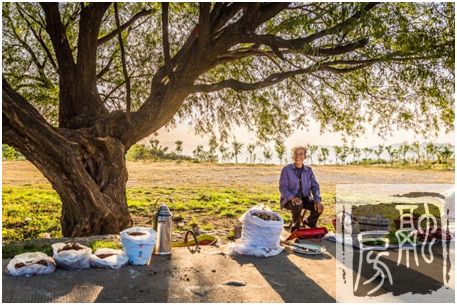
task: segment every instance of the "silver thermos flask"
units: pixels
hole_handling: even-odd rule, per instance
[[[171,255],[172,239],[172,214],[170,210],[166,204],[161,204],[161,205],[156,215],[155,219],[154,228],[157,233],[157,238],[155,248],[155,255]]]

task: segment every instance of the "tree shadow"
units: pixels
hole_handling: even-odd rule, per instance
[[[278,255],[267,258],[259,258],[251,256],[235,255],[234,259],[239,265],[249,264],[253,264],[258,271],[276,292],[280,295],[284,302],[291,303],[315,302],[319,303],[324,302],[335,302],[335,298],[330,295],[308,276],[289,259],[289,255],[297,255],[305,257],[308,259],[331,259],[330,255],[320,257],[316,256],[311,256],[296,254],[290,254],[284,251]],[[274,268],[271,266],[278,266]]]
[[[169,278],[172,271],[169,257],[152,256],[150,264],[146,266],[137,266],[127,265],[117,270],[103,269],[93,269],[74,271],[59,269],[50,274],[31,277],[12,277],[3,273],[2,289],[2,302],[39,302],[43,303],[52,302],[78,303],[97,302],[123,303],[130,302],[167,302],[169,297]],[[4,261],[4,268],[7,263]],[[27,290],[24,294],[23,289]]]

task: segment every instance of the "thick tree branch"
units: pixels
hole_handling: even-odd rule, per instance
[[[347,19],[335,25],[334,26],[302,38],[290,39],[285,39],[274,35],[268,34],[260,35],[256,34],[252,31],[243,36],[240,42],[245,43],[258,43],[270,46],[278,57],[282,58],[282,52],[278,49],[282,48],[294,50],[300,50],[302,53],[317,56],[324,56],[344,54],[365,46],[368,42],[368,40],[364,38],[354,42],[336,46],[331,48],[316,48],[311,46],[311,42],[319,38],[329,35],[338,33],[347,28],[351,27],[355,23],[368,11],[375,7],[377,3],[372,2],[367,4],[360,10],[355,13]],[[248,20],[263,20],[267,17],[261,18],[254,13]],[[271,9],[271,15],[275,13],[277,14],[277,11]],[[279,9],[274,7],[272,8]]]
[[[63,145],[69,142],[57,132],[55,128],[48,124],[35,108],[26,101],[23,97],[13,90],[7,81],[3,77],[2,82],[2,111],[4,126],[10,128],[10,131],[15,133],[22,138],[23,143],[25,138],[28,142],[37,147],[45,147],[44,153],[54,156],[58,161],[62,155],[60,142]],[[19,139],[9,139],[5,137],[4,142],[17,146]]]
[[[163,51],[165,66],[165,68],[169,77],[170,79],[172,75],[171,58],[170,54],[169,35],[168,26],[169,3],[167,2],[163,2],[162,5],[162,31]]]
[[[259,49],[260,44],[255,44],[254,46],[246,48],[241,48],[236,50],[230,51],[216,58],[211,64],[212,67],[223,64],[242,59],[247,57],[256,56],[266,56],[271,59],[275,55],[283,60],[288,62],[294,66],[296,66],[283,56],[286,54],[296,52],[290,49],[280,50],[277,48],[272,51],[268,51]],[[337,46],[326,48],[311,48],[305,51],[300,51],[299,53],[307,55],[320,56],[328,56],[339,55],[351,52],[357,49],[365,46],[368,42],[365,38],[355,42]]]
[[[60,13],[58,9],[58,3],[40,3],[45,13],[46,25],[46,30],[50,36],[56,56],[59,68],[59,74],[61,78],[71,77],[74,72],[75,63],[69,43],[65,31],[65,29],[61,21]]]
[[[248,43],[262,44],[271,47],[278,57],[282,57],[282,52],[280,49],[294,50],[306,55],[319,56],[333,56],[351,52],[357,49],[365,47],[368,43],[368,39],[364,38],[357,40],[357,41],[325,48],[313,47],[309,44],[303,42],[303,39],[284,39],[274,35],[269,34],[261,35],[251,34],[244,37],[243,42]]]
[[[103,16],[111,3],[91,3],[87,5],[83,5],[80,15],[78,42],[77,67],[77,80],[80,86],[80,91],[83,88],[91,88],[91,90],[96,89],[96,64],[97,46],[98,48],[97,40]]]
[[[211,66],[215,66],[223,64],[242,59],[247,57],[254,56],[268,56],[272,55],[272,56],[276,55],[273,52],[259,49],[260,45],[258,45],[250,47],[237,49],[232,51],[230,51],[222,55],[217,57],[211,64]]]
[[[40,3],[45,12],[46,22],[46,29],[50,36],[57,59],[59,70],[59,83],[60,87],[59,96],[60,100],[59,107],[59,123],[60,127],[78,128],[91,126],[98,116],[107,112],[103,105],[97,91],[96,82],[96,65],[97,39],[102,18],[109,4],[103,3],[82,4],[79,23],[78,45],[77,64],[73,58],[72,51],[67,38],[58,7],[58,3]]]
[[[248,3],[216,3],[216,4],[211,13],[210,22],[211,35],[215,33],[222,29],[226,23],[236,15],[242,9],[247,7]]]
[[[248,7],[245,11],[241,22],[244,22],[246,25],[249,33],[255,31],[255,29],[278,14],[289,6],[291,4],[288,2],[280,2],[278,3],[267,3],[263,4],[259,3],[249,3]]]
[[[41,173],[53,184],[55,181],[54,177],[48,174],[51,171],[57,171],[61,168],[62,154],[68,152],[64,149],[61,149],[63,142],[57,142],[54,144],[51,139],[55,133],[51,130],[41,129],[41,132],[35,132],[37,131],[36,127],[42,128],[43,125],[33,123],[26,126],[17,124],[17,121],[11,121],[3,111],[2,116],[2,137],[3,143],[10,145],[19,151],[40,170]],[[62,182],[65,178],[59,175],[58,179]],[[42,136],[50,134],[50,137]],[[60,151],[57,153],[57,146]]]
[[[198,29],[199,27],[198,49],[198,54],[201,55],[204,53],[209,37],[210,25],[210,15],[211,3],[205,3],[201,2],[203,3],[199,3],[199,22]]]
[[[149,10],[143,10],[134,15],[132,18],[123,24],[118,28],[106,35],[98,39],[98,46],[99,46],[109,41],[115,37],[116,37],[117,33],[123,31],[135,22],[135,21],[144,16],[146,16],[152,13],[152,10],[148,9]]]
[[[368,42],[369,42],[368,38],[363,38],[354,42],[348,43],[327,48],[311,48],[309,53],[310,54],[304,53],[308,55],[321,56],[332,56],[339,55],[351,52],[364,47],[367,46]]]
[[[214,84],[195,84],[192,89],[188,89],[194,92],[211,92],[218,91],[223,89],[230,88],[238,92],[255,90],[273,85],[279,83],[287,78],[302,74],[306,74],[321,71],[326,71],[338,74],[343,74],[348,73],[365,68],[376,63],[389,62],[401,62],[419,60],[427,60],[439,58],[440,54],[434,54],[426,56],[416,56],[417,52],[402,53],[400,52],[392,52],[381,57],[364,59],[332,60],[332,61],[317,63],[305,68],[290,71],[275,73],[272,74],[266,78],[264,80],[252,83],[246,83],[233,79],[224,80]],[[440,45],[436,46],[437,49],[444,45],[453,44],[453,41]],[[253,51],[254,50],[249,50],[248,54]]]
[[[121,31],[118,31],[118,38],[120,47],[121,55],[122,68],[126,86],[126,112],[130,114],[131,102],[131,92],[130,78],[128,74],[126,60],[126,55],[124,47],[124,43],[122,37]],[[118,28],[120,28],[120,21],[117,2],[114,5],[115,14],[116,26]]]
[[[234,46],[240,43],[246,42],[246,36],[253,34],[256,28],[266,21],[274,17],[288,6],[288,3],[271,3],[262,5],[257,3],[243,3],[244,6],[237,7],[237,12],[242,9],[243,15],[238,21],[230,23],[229,25],[225,25],[225,23],[221,25],[222,29],[218,32],[211,35],[211,44],[208,48],[208,52],[212,55],[208,62],[213,62],[215,58],[221,55]],[[230,7],[221,10],[222,16],[225,10],[230,11]],[[202,71],[211,67],[209,64]],[[215,29],[211,29],[211,33],[213,33]],[[274,51],[278,51],[275,48]]]
[[[74,90],[76,71],[76,64],[73,57],[72,52],[61,18],[58,6],[58,3],[40,3],[45,13],[46,25],[46,30],[50,36],[54,51],[57,59],[59,79],[59,127],[69,127],[72,125],[68,122],[78,114],[73,106],[75,101]]]
[[[296,75],[309,73],[314,72],[323,68],[318,65],[314,65],[306,68],[283,72],[275,73],[272,74],[263,80],[258,82],[250,83],[245,83],[238,80],[233,79],[229,79],[213,84],[197,84],[193,86],[193,92],[212,92],[222,90],[228,88],[232,89],[238,92],[255,90],[266,87],[271,86],[284,80],[288,78]]]

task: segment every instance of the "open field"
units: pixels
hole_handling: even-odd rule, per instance
[[[264,187],[276,189],[280,171],[283,166],[277,165],[268,165],[197,163],[187,162],[178,163],[171,161],[156,162],[152,161],[138,161],[136,162],[127,162],[129,177],[127,187],[192,187],[196,186],[215,187]],[[320,185],[344,183],[454,183],[454,171],[443,171],[389,168],[388,166],[379,167],[373,166],[357,166],[353,165],[339,166],[332,165],[320,166],[312,166]],[[42,174],[30,163],[26,161],[3,161],[2,174],[2,185],[25,185],[44,184],[48,183]]]
[[[174,199],[170,206],[174,214],[175,224],[174,232],[176,241],[181,237],[180,233],[197,223],[202,231],[208,231],[221,237],[226,238],[231,235],[237,218],[249,208],[259,203],[263,203],[280,212],[286,223],[291,219],[288,211],[279,211],[279,198],[278,183],[281,165],[254,165],[160,162],[146,162],[128,162],[129,179],[127,187],[129,209],[136,225],[149,224],[155,208],[157,198],[161,195],[169,195]],[[61,237],[59,218],[61,210],[61,203],[58,196],[38,170],[28,161],[5,161],[2,170],[3,177],[2,182],[3,188],[2,229],[3,241],[20,240],[39,237],[46,231],[53,237]],[[454,183],[454,171],[442,171],[367,167],[359,166],[312,166],[320,185],[325,209],[319,224],[331,228],[331,220],[334,215],[335,193],[335,184],[343,183]]]

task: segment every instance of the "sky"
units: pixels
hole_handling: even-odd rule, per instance
[[[455,144],[455,133],[453,132],[447,134],[443,131],[438,134],[438,137],[431,139],[426,139],[420,135],[415,135],[414,132],[404,130],[392,131],[393,135],[383,139],[374,132],[371,127],[367,125],[365,134],[361,137],[354,139],[355,146],[360,147],[365,147],[376,146],[379,144],[383,144],[387,145],[399,143],[406,141],[410,143],[415,141],[424,142],[446,143]],[[208,148],[208,143],[209,137],[205,137],[197,136],[187,122],[179,124],[176,128],[167,131],[163,128],[159,130],[157,138],[164,147],[168,146],[169,150],[173,151],[175,147],[174,142],[178,140],[183,141],[183,154],[192,156],[192,152],[197,145],[203,145],[205,150]],[[321,134],[319,124],[315,122],[311,121],[308,130],[298,130],[285,140],[285,144],[288,152],[293,146],[307,144],[325,146],[343,145],[343,138],[341,134],[328,132]],[[244,128],[236,128],[233,133],[236,137],[237,141],[245,144],[245,145],[257,142],[254,134],[249,132]],[[149,143],[149,137],[141,141],[141,143]],[[257,153],[258,157],[262,154],[260,148]],[[239,159],[244,161],[246,154]],[[271,143],[270,147],[273,151],[274,144]],[[276,156],[272,161],[277,164]],[[352,138],[348,142],[350,145]]]

